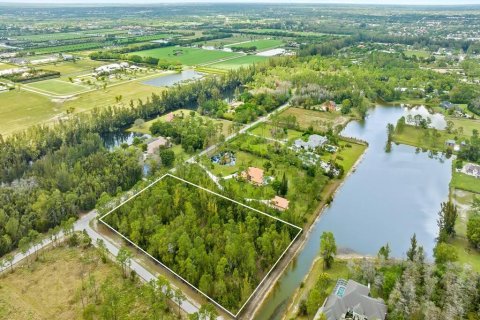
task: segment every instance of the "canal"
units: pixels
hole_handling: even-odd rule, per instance
[[[395,124],[400,117],[423,111],[407,109],[397,106],[377,106],[369,111],[367,119],[361,122],[357,121],[349,123],[341,135],[358,138],[368,142],[369,146],[355,172],[351,174],[337,192],[332,203],[317,219],[302,249],[277,283],[273,291],[257,314],[256,319],[262,320],[271,319],[281,319],[290,299],[308,272],[319,251],[321,235],[323,231],[333,231],[339,250],[346,252],[354,252],[365,255],[376,255],[380,247],[388,242],[395,257],[404,257],[410,243],[409,239],[415,232],[419,244],[424,246],[427,255],[431,257],[437,231],[436,221],[441,202],[447,200],[449,191],[448,187],[451,177],[451,161],[440,154],[436,155],[430,152],[422,152],[413,147],[402,145],[393,145],[390,154],[384,151],[387,137],[386,128],[388,123]],[[441,123],[441,119],[434,119],[433,123]]]

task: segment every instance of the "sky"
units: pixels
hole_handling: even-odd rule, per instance
[[[55,4],[85,4],[89,3],[94,4],[106,3],[110,4],[114,3],[129,4],[160,3],[173,3],[177,4],[184,3],[205,3],[218,2],[225,3],[229,2],[238,3],[253,3],[257,2],[266,3],[319,3],[364,4],[379,4],[386,5],[390,4],[415,5],[455,5],[476,4],[480,5],[480,0],[0,0],[0,3],[29,3],[40,4],[44,3]]]

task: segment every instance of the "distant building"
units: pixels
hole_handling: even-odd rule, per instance
[[[254,167],[250,167],[246,170],[241,173],[242,178],[255,185],[259,186],[264,184],[264,172],[262,169]]]
[[[452,139],[448,139],[450,140],[446,140],[445,145],[450,148],[455,148],[456,144],[456,141]]]
[[[168,147],[169,145],[169,140],[163,137],[159,137],[147,143],[147,152],[146,150],[147,155],[151,155],[155,153],[162,147]]]
[[[448,110],[454,107],[454,106],[451,102],[447,101],[443,101],[440,103],[440,107],[446,110]]]
[[[385,320],[387,312],[387,307],[382,299],[375,299],[370,296],[370,287],[363,285],[352,280],[339,279],[333,292],[330,296],[328,296],[321,308],[317,312],[314,318],[315,320],[320,318],[321,314],[324,314],[328,320],[352,319],[359,320]]]
[[[287,210],[289,206],[289,201],[283,197],[275,196],[271,201],[271,205],[275,208],[281,211]]]
[[[462,172],[468,175],[472,176],[476,178],[480,178],[480,165],[469,163],[463,166]]]
[[[334,112],[337,111],[337,104],[333,101],[329,101],[325,103],[326,110],[330,112]]]
[[[294,149],[299,150],[303,149],[306,150],[314,150],[319,147],[322,147],[329,140],[325,137],[320,135],[314,134],[312,136],[311,134],[307,142],[304,141],[300,139],[295,140],[294,145]]]
[[[115,63],[101,66],[95,69],[95,73],[98,74],[108,74],[125,69],[129,67],[129,64],[125,62],[120,62],[122,63]]]

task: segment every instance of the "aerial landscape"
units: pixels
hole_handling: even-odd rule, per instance
[[[68,1],[0,1],[0,319],[98,319],[119,320],[126,319],[385,320],[480,320],[480,1],[264,1]]]

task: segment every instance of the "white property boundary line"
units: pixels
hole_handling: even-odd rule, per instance
[[[218,307],[236,319],[237,317],[268,277],[296,240],[302,231],[302,228],[283,220],[239,202],[229,198],[210,190],[168,173],[157,179],[144,188],[99,218],[101,222],[114,232],[145,254],[176,276],[196,291],[201,294]],[[295,236],[290,243],[257,286],[255,289],[235,315],[206,294],[179,275],[167,266],[151,255],[132,241],[116,230],[103,220],[108,215],[134,198],[167,176],[178,180],[215,195],[266,216],[300,230]]]

